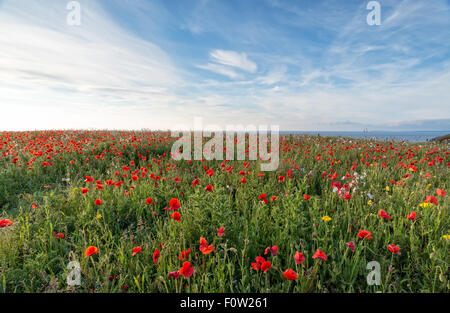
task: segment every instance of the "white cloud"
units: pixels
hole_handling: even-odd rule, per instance
[[[252,73],[257,70],[257,65],[253,61],[249,60],[246,53],[239,53],[235,51],[230,51],[218,49],[210,52],[210,56],[212,60],[220,64],[238,68],[239,69]]]

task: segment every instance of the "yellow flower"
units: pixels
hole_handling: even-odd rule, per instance
[[[99,214],[95,217],[98,219],[102,218],[102,216],[103,215]]]
[[[370,205],[372,205],[372,200],[369,200],[368,203]]]
[[[419,205],[419,206],[423,208],[425,208],[433,206],[433,204],[429,202],[424,202]]]
[[[431,184],[427,184],[427,187],[431,187]]]
[[[450,235],[443,235],[442,238],[448,240],[450,240]]]
[[[72,189],[75,191],[76,191],[79,189],[77,188]]]
[[[386,191],[390,191],[390,187],[388,186],[386,186]]]
[[[322,219],[323,221],[328,222],[332,220],[332,218],[328,216],[323,216]]]

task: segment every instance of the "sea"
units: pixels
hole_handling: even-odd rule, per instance
[[[438,137],[450,134],[450,131],[365,131],[367,132],[361,131],[280,131],[280,135],[295,134],[319,135],[324,137],[327,136],[338,136],[343,137],[358,138],[375,139],[383,141],[397,141],[420,142],[424,142],[432,139]]]

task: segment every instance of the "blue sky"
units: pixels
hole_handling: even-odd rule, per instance
[[[161,129],[191,127],[195,117],[202,117],[205,124],[279,125],[282,130],[340,130],[387,129],[450,130],[450,0],[401,0],[381,1],[381,25],[369,26],[366,21],[368,1],[220,0],[141,1],[137,0],[79,0],[81,7],[81,26],[69,26],[66,21],[68,0],[0,0],[0,107],[2,115],[14,117],[2,120],[0,130],[91,128],[126,129]]]

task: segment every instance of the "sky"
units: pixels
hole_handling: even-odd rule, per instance
[[[67,0],[0,0],[0,130],[73,129],[173,129],[193,128],[194,118],[202,118],[203,126],[214,125],[224,128],[230,125],[278,125],[280,130],[315,131],[357,131],[367,128],[371,130],[450,130],[450,0],[380,0],[380,25],[368,25],[368,1],[265,0],[80,0],[80,25],[69,25],[66,18],[73,10],[67,8]]]

